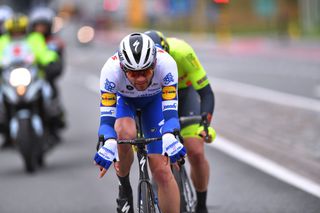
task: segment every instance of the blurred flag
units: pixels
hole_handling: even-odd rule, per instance
[[[220,4],[225,4],[229,3],[229,0],[213,0],[215,3]]]
[[[104,0],[104,5],[103,3],[104,10],[109,11],[117,11],[119,9],[120,1],[121,0]]]

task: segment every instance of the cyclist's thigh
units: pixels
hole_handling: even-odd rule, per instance
[[[135,114],[135,108],[128,98],[125,97],[119,94],[117,94],[117,98],[116,113],[116,117],[117,119],[125,117],[129,117],[134,118]]]
[[[153,100],[145,106],[142,110],[142,126],[144,137],[148,138],[161,137],[161,128],[164,122],[163,122],[162,101],[161,94],[160,94],[156,96],[155,95],[154,100]],[[150,143],[147,148],[148,149],[148,153],[154,153],[161,154],[162,152],[162,141],[161,140]]]
[[[199,155],[203,155],[204,151],[204,140],[201,138],[190,137],[188,138],[184,138],[184,145],[187,150],[187,153],[189,158],[195,156]]]
[[[124,97],[120,95],[118,95],[117,108],[116,116],[115,129],[120,139],[131,139],[136,137],[136,126],[134,118],[135,113],[135,109],[131,103]]]

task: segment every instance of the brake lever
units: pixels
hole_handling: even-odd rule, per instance
[[[204,127],[205,135],[204,137],[205,141],[209,141],[209,137],[208,126],[207,114],[205,113],[203,114],[202,115],[202,120],[200,125],[202,125]]]
[[[96,146],[96,151],[97,151],[103,146],[105,142],[104,137],[103,135],[100,135]]]
[[[179,130],[175,129],[173,132],[173,133],[178,141],[183,144],[184,144],[184,141],[182,136],[181,135]],[[177,162],[179,166],[179,167],[185,164],[185,160],[186,159],[182,158],[177,161]]]
[[[179,166],[179,167],[185,164],[185,160],[186,159],[182,158],[181,159],[177,161],[177,162]]]

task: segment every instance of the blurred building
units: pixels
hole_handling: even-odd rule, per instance
[[[301,23],[303,27],[303,30],[307,32],[311,32],[320,31],[320,0],[300,0],[299,3],[299,9],[301,16]]]
[[[316,32],[320,32],[320,0],[229,0],[229,4],[217,4],[215,0],[212,0],[216,3],[215,6],[219,8],[216,12],[220,20],[223,24],[228,24],[231,31],[238,32],[276,32],[280,34],[287,34],[290,36],[298,36],[301,34],[307,34]],[[212,28],[217,28],[219,24],[219,20],[215,21],[209,20]]]
[[[155,28],[165,30],[171,30],[201,32],[210,32],[226,34],[233,32],[238,33],[276,33],[280,35],[287,35],[293,37],[298,37],[303,34],[320,33],[320,0],[200,0],[98,0],[22,0],[0,0],[0,3],[6,3],[11,5],[18,10],[23,10],[27,8],[32,4],[39,4],[39,2],[44,2],[51,3],[54,7],[70,14],[74,14],[85,19],[94,20],[99,28],[109,28],[116,26],[148,28]]]

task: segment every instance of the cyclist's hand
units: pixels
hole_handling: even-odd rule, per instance
[[[207,141],[205,137],[206,136],[206,132],[204,131],[204,127],[202,126],[200,126],[197,131],[197,134],[203,138],[206,143],[210,143],[214,141],[216,137],[216,133],[214,129],[212,127],[208,127],[208,137]]]
[[[100,173],[99,178],[103,177],[113,161],[117,161],[118,159],[117,141],[114,139],[107,139],[103,147],[101,147],[95,155],[94,158],[95,163],[100,167]]]
[[[162,137],[162,142],[163,140],[162,147],[163,151],[162,152],[163,155],[167,154],[170,158],[171,163],[175,163],[178,160],[186,155],[186,151],[184,147],[176,138],[173,134],[169,133],[165,133]]]

